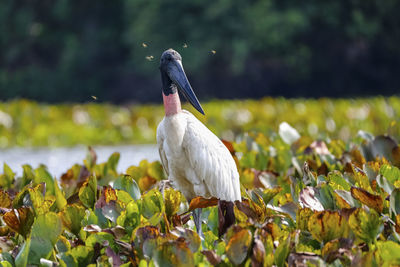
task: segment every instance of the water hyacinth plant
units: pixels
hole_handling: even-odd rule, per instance
[[[98,163],[94,151],[89,148],[85,162],[73,166],[56,179],[42,165],[35,169],[27,165],[23,166],[23,175],[19,177],[5,164],[0,180],[0,209],[1,213],[0,240],[0,262],[2,266],[42,265],[81,266],[85,265],[126,266],[294,266],[304,263],[317,266],[363,266],[368,263],[383,266],[400,264],[400,149],[397,142],[388,135],[374,136],[363,131],[351,142],[335,139],[316,140],[300,134],[288,123],[280,125],[278,134],[266,135],[260,132],[250,132],[237,142],[225,142],[238,166],[242,188],[242,202],[235,204],[236,223],[220,237],[217,201],[198,198],[188,204],[180,192],[168,186],[160,163],[143,161],[137,166],[132,166],[123,173],[117,173],[119,154],[114,152],[105,163]],[[190,212],[197,207],[203,207],[203,240],[197,235]]]

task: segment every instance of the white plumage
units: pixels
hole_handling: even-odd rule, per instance
[[[221,200],[230,201],[241,200],[239,176],[235,162],[228,150],[218,137],[216,136],[196,118],[189,111],[183,110],[175,114],[165,116],[158,126],[157,131],[157,141],[161,160],[169,179],[174,187],[180,190],[189,201],[198,195],[206,198],[215,197]]]

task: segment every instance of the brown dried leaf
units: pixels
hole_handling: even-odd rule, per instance
[[[29,233],[34,220],[34,215],[32,209],[29,207],[22,207],[18,209],[14,209],[4,214],[3,219],[7,226],[11,228],[11,229],[25,237],[26,237],[28,233]]]
[[[232,155],[234,155],[235,152],[232,142],[230,142],[226,140],[222,140],[224,139],[221,140],[223,144],[224,144]]]
[[[317,173],[319,175],[326,175],[324,176],[328,175],[329,170],[325,162],[324,163],[323,162],[319,168],[318,166]]]
[[[85,226],[83,229],[84,231],[89,232],[101,232],[102,230],[100,226],[93,224],[92,224]]]
[[[190,201],[189,210],[190,211],[191,211],[198,208],[205,208],[213,206],[216,206],[218,203],[218,199],[213,197],[208,199],[200,196],[195,198]]]
[[[205,250],[201,251],[201,253],[206,256],[207,260],[214,266],[218,265],[221,261],[221,257],[217,255],[215,251],[211,250]]]
[[[112,234],[116,239],[121,239],[126,233],[126,231],[124,227],[118,225],[116,226],[111,228],[107,228],[102,231],[105,232]]]
[[[351,193],[352,197],[358,200],[367,206],[374,209],[379,213],[381,213],[383,209],[383,200],[381,196],[372,194],[365,190],[361,188],[353,187],[351,187]]]
[[[395,223],[395,230],[399,235],[400,233],[400,214],[398,214],[397,216],[396,214]]]
[[[229,227],[235,223],[234,207],[234,203],[229,201],[221,201],[221,199],[218,203],[218,231],[219,237],[223,235]]]
[[[250,203],[248,199],[244,199],[243,201],[239,202],[236,203],[236,207],[242,212],[249,218],[256,220],[258,216],[257,217],[257,213],[251,208]]]

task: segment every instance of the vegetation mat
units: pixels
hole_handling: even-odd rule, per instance
[[[27,265],[58,266],[264,266],[387,266],[400,265],[400,149],[396,141],[388,135],[375,136],[362,131],[349,143],[339,139],[316,139],[301,135],[287,123],[281,123],[278,133],[266,135],[260,132],[251,132],[235,143],[225,142],[236,161],[240,174],[242,201],[234,204],[236,222],[221,237],[218,230],[221,226],[216,201],[195,198],[189,205],[180,192],[171,188],[162,180],[166,178],[159,162],[142,161],[139,165],[128,168],[124,174],[117,173],[118,153],[111,154],[107,162],[97,163],[95,152],[90,147],[83,163],[73,166],[56,179],[42,165],[36,169],[24,164],[22,177],[17,177],[5,163],[0,179],[0,266],[23,266]],[[203,207],[202,239],[197,233],[189,211],[197,207]]]

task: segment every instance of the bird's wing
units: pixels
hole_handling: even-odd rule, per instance
[[[157,129],[157,141],[160,158],[165,172],[166,172],[167,176],[169,176],[169,172],[168,161],[165,153],[164,146],[164,142],[165,138],[164,135],[164,131],[163,120],[159,125]]]
[[[222,200],[230,201],[241,200],[239,177],[236,164],[228,150],[218,137],[215,135],[189,112],[183,111],[187,116],[187,126],[182,145],[189,163],[196,176],[195,179],[191,179],[205,184],[211,196],[216,197]]]

